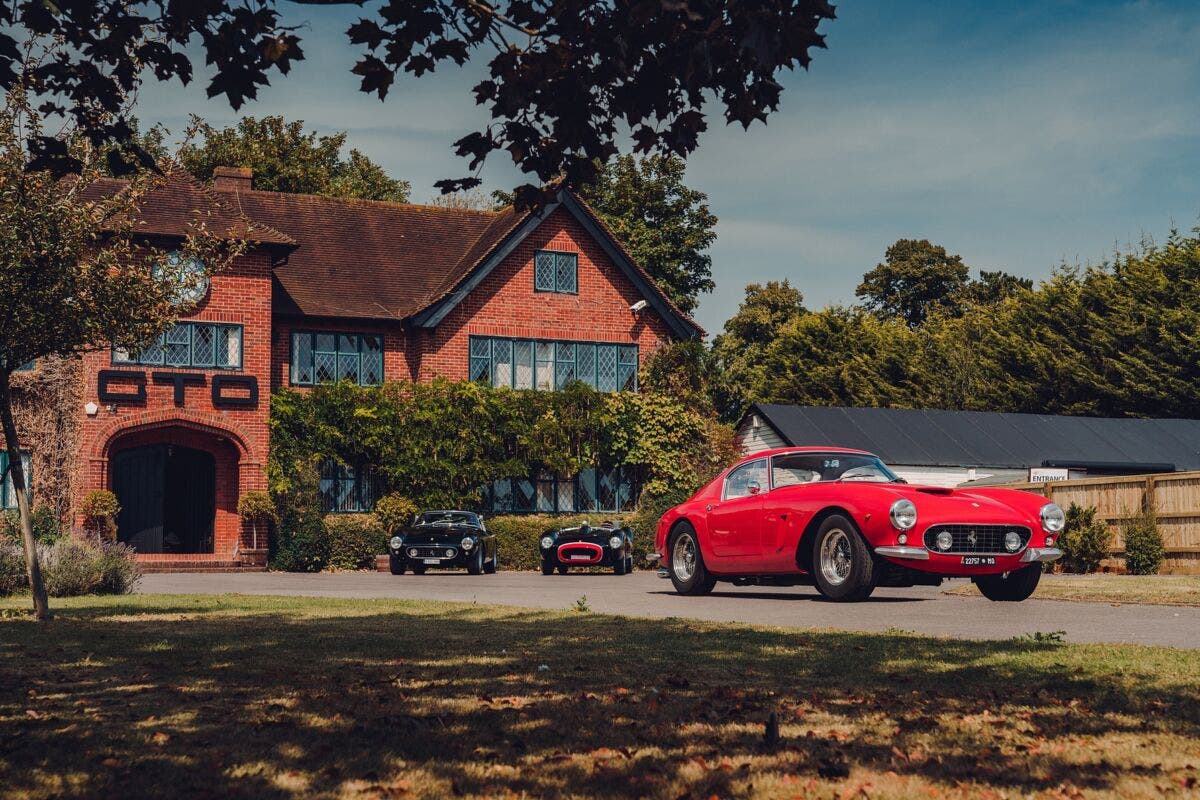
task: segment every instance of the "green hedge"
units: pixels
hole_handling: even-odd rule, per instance
[[[341,570],[373,569],[376,555],[386,552],[386,543],[387,537],[381,524],[374,514],[331,514],[324,518],[324,527],[329,540],[329,568]]]
[[[597,526],[610,519],[630,527],[634,534],[634,565],[636,569],[652,568],[646,560],[646,556],[653,546],[653,530],[647,535],[637,526],[638,514],[576,514],[555,515],[511,515],[486,518],[485,523],[489,531],[496,534],[502,570],[536,570],[540,568],[540,557],[539,540],[547,530],[565,527],[574,527],[586,520],[590,525]]]

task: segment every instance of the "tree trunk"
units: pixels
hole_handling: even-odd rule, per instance
[[[49,620],[51,616],[46,592],[38,560],[32,522],[32,514],[23,463],[12,408],[10,385],[10,373],[0,368],[0,420],[2,424],[6,448],[9,458],[9,472],[18,504],[23,543],[26,557],[27,575],[32,593],[35,613],[38,620]]]

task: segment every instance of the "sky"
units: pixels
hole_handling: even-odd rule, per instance
[[[747,283],[786,279],[802,291],[809,307],[851,302],[861,277],[898,238],[927,238],[958,254],[974,269],[999,269],[1039,279],[1059,263],[1095,263],[1147,236],[1162,241],[1173,227],[1188,230],[1200,221],[1200,46],[1200,2],[1053,0],[1037,3],[941,1],[847,0],[836,2],[838,19],[821,25],[829,49],[815,51],[811,69],[781,73],[784,90],[780,110],[749,130],[725,125],[719,108],[710,106],[709,127],[689,161],[687,183],[706,193],[719,222],[712,254],[715,292],[703,296],[695,319],[713,335],[737,309]],[[286,21],[308,23],[300,32],[307,59],[238,113],[302,119],[318,132],[349,131],[349,142],[396,176],[412,181],[415,203],[432,198],[436,179],[467,175],[466,162],[453,155],[452,141],[486,123],[486,110],[475,106],[469,88],[484,75],[480,64],[443,68],[430,77],[401,76],[385,102],[361,93],[350,70],[358,53],[344,35],[347,25],[376,8],[326,8],[282,3]],[[190,113],[222,126],[238,119],[224,100],[205,98],[206,71],[197,63],[197,79],[188,87],[150,82],[139,94],[136,115],[181,132]],[[525,182],[511,164],[495,153],[482,173],[487,191]]]

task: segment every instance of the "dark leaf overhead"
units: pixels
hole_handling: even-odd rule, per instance
[[[348,28],[348,41],[361,50],[352,72],[361,78],[361,91],[384,98],[395,89],[397,75],[422,76],[449,62],[458,66],[475,57],[485,63],[488,75],[473,88],[475,102],[488,108],[492,123],[454,143],[474,174],[489,155],[502,150],[539,185],[561,178],[571,183],[590,183],[599,164],[617,154],[617,137],[633,130],[638,152],[689,155],[708,126],[703,104],[716,99],[727,121],[748,126],[778,108],[782,88],[775,78],[781,68],[808,67],[812,49],[825,46],[818,24],[834,18],[834,8],[824,0],[765,0],[749,3],[732,0],[494,0],[385,0]],[[236,110],[304,56],[301,41],[305,19],[284,14],[274,0],[150,0],[73,0],[57,3],[21,0],[0,11],[0,84],[7,88],[22,78],[61,109],[97,144],[128,138],[120,114],[124,101],[146,76],[189,83],[193,78],[192,55],[203,50],[208,96],[224,96]],[[67,44],[57,55],[22,67],[24,43],[54,38]],[[48,137],[30,142],[36,157],[68,167],[66,154],[55,151]],[[447,192],[478,185],[477,177],[467,176],[438,183]],[[300,0],[299,5],[362,5],[348,0]],[[516,196],[537,198],[528,184]]]

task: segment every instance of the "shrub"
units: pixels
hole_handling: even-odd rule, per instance
[[[238,513],[244,522],[251,526],[252,543],[255,548],[259,548],[260,538],[264,533],[269,538],[271,526],[278,524],[278,517],[274,503],[266,492],[260,491],[250,491],[241,496],[238,503]]]
[[[1059,562],[1065,572],[1087,573],[1096,572],[1109,551],[1110,533],[1107,527],[1102,521],[1096,520],[1097,509],[1093,507],[1082,507],[1073,503],[1066,510],[1066,524],[1058,540],[1059,546],[1065,554]]]
[[[121,543],[64,537],[50,545],[40,547],[39,552],[47,591],[51,596],[60,597],[94,594],[124,594],[130,592],[141,574],[133,549]]]
[[[113,492],[105,490],[93,490],[86,495],[80,505],[79,511],[84,521],[85,530],[98,538],[110,541],[115,541],[117,533],[117,525],[116,520],[121,508],[117,498]]]
[[[34,508],[32,514],[32,520],[35,540],[42,544],[49,544],[60,538],[63,532],[61,525],[53,509],[43,504]],[[19,512],[11,509],[0,516],[0,538],[8,539],[20,545],[22,538],[20,524]]]
[[[0,596],[6,596],[21,590],[27,585],[24,552],[19,545],[5,538],[0,540]]]
[[[656,496],[651,496],[644,494],[639,501],[637,511],[629,521],[629,526],[633,530],[636,542],[643,544],[646,551],[652,549],[659,520],[670,509],[690,498],[691,494],[683,490]]]
[[[1163,541],[1152,512],[1146,512],[1127,523],[1123,530],[1125,542],[1125,558],[1127,572],[1136,575],[1152,575],[1158,572],[1164,557]]]
[[[329,542],[329,556],[328,565],[334,569],[353,570],[373,567],[376,555],[386,552],[386,537],[382,526],[373,514],[330,514],[323,519]]]
[[[507,570],[536,570],[541,567],[539,541],[544,532],[552,529],[577,525],[585,520],[591,525],[598,525],[607,520],[621,521],[630,517],[611,514],[589,513],[497,516],[484,520],[489,531],[496,534],[501,568]],[[634,557],[635,567],[645,565],[646,542],[635,533]]]
[[[292,572],[320,572],[329,565],[330,553],[330,539],[323,520],[318,513],[301,513],[284,519],[280,527],[280,540],[277,551],[271,561],[271,568]]]
[[[389,538],[399,529],[411,523],[412,519],[420,510],[412,501],[396,493],[392,493],[381,497],[374,506],[374,514],[385,533]]]

